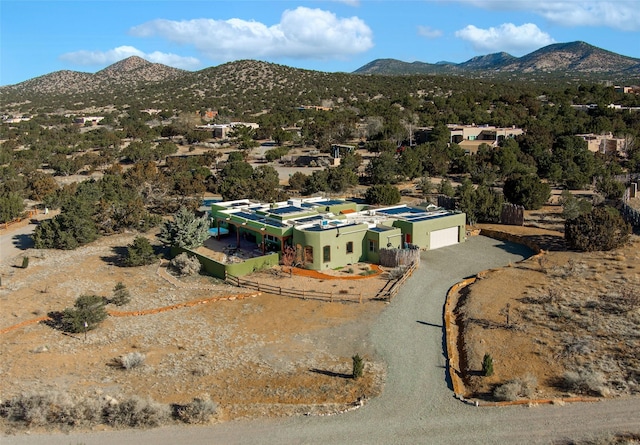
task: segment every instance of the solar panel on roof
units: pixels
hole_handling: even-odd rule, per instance
[[[253,221],[261,223],[267,225],[280,228],[289,226],[288,225],[276,220],[262,216],[251,213],[241,211],[236,213],[235,215],[242,218]]]
[[[296,206],[286,206],[278,208],[269,210],[269,213],[280,215],[292,213],[299,213],[304,211],[305,210],[301,208]]]

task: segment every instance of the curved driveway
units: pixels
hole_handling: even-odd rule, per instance
[[[457,281],[485,269],[501,266],[517,261],[530,254],[527,248],[483,237],[473,237],[463,244],[424,253],[421,265],[382,315],[372,330],[370,340],[388,366],[387,381],[382,396],[368,401],[363,408],[343,414],[323,417],[299,417],[230,422],[207,427],[170,427],[141,431],[122,431],[84,434],[2,437],[1,444],[67,444],[71,443],[139,445],[143,443],[168,444],[434,444],[554,443],[563,439],[591,437],[611,431],[631,431],[640,433],[640,398],[559,406],[479,408],[455,400],[446,379],[443,345],[442,313],[444,298],[448,289]]]

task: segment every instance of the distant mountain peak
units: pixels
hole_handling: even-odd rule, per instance
[[[138,56],[131,56],[127,58],[119,61],[105,68],[97,73],[95,74],[106,73],[120,73],[134,71],[144,67],[148,67],[154,64]]]

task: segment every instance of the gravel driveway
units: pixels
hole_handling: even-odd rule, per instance
[[[388,366],[387,381],[382,395],[367,402],[363,408],[345,414],[323,417],[300,417],[231,422],[207,427],[171,427],[140,431],[127,431],[84,434],[2,437],[2,444],[128,444],[137,445],[141,443],[170,444],[413,444],[555,443],[566,438],[584,438],[612,431],[631,431],[640,433],[640,399],[615,400],[596,403],[531,407],[479,408],[455,400],[446,378],[443,347],[442,310],[446,291],[456,282],[479,271],[517,261],[530,254],[526,247],[482,237],[473,237],[463,244],[424,253],[421,266],[381,316],[371,333],[371,341]]]

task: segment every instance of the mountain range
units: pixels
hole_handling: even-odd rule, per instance
[[[410,63],[392,59],[380,59],[373,61],[350,73],[329,73],[299,69],[270,63],[247,60],[241,60],[193,72],[182,70],[151,62],[135,56],[127,58],[93,74],[68,70],[58,71],[31,79],[14,85],[0,87],[0,92],[5,103],[20,102],[33,96],[90,94],[114,98],[119,95],[138,95],[152,90],[164,93],[173,90],[176,94],[180,91],[215,91],[222,84],[241,83],[245,91],[259,88],[271,90],[274,95],[278,90],[292,89],[306,82],[314,85],[346,82],[355,75],[390,75],[435,74],[460,76],[474,78],[503,76],[541,79],[547,76],[578,78],[594,81],[605,79],[615,82],[640,84],[640,59],[623,56],[582,42],[552,44],[521,57],[516,57],[504,52],[475,57],[463,63],[440,62],[434,64],[419,62]]]
[[[439,62],[434,64],[419,62],[408,63],[392,59],[376,59],[353,72],[359,74],[384,74],[388,75],[409,74],[479,74],[500,73],[545,74],[590,75],[611,75],[624,78],[640,78],[640,59],[628,57],[599,48],[583,42],[551,44],[521,57],[516,57],[504,52],[475,57],[463,63]]]

